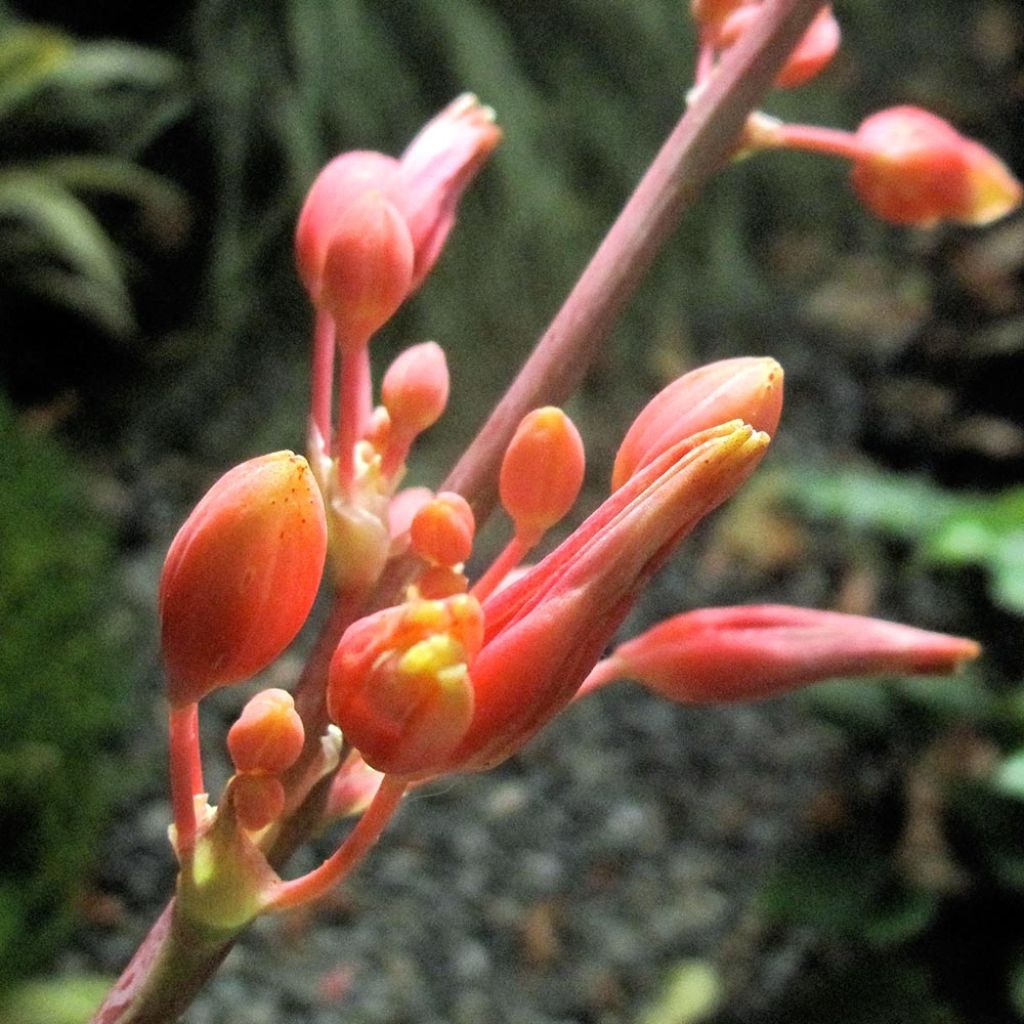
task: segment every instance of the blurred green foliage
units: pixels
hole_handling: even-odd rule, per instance
[[[96,208],[100,202],[125,202],[156,245],[173,245],[181,239],[186,212],[183,194],[173,182],[137,164],[137,156],[167,124],[184,113],[180,64],[171,56],[125,43],[79,43],[59,31],[19,21],[0,3],[0,305],[10,305],[13,293],[25,292],[72,311],[113,337],[127,339],[135,330],[129,283],[129,253],[113,239]],[[8,338],[8,346],[17,343],[17,335]]]
[[[114,545],[108,523],[90,510],[79,469],[56,443],[20,430],[8,404],[0,398],[0,492],[0,632],[0,716],[5,734],[0,755],[0,833],[4,838],[4,856],[0,864],[0,991],[21,973],[45,963],[69,929],[72,901],[79,895],[96,852],[96,831],[115,791],[117,779],[108,760],[112,738],[117,735],[125,688],[125,644],[115,616]]]
[[[924,478],[865,469],[834,473],[803,473],[788,475],[780,491],[804,511],[816,517],[834,521],[850,532],[883,534],[909,543],[921,563],[942,566],[975,566],[987,573],[992,601],[1009,612],[1024,616],[1024,488],[1017,487],[989,496],[943,490]]]

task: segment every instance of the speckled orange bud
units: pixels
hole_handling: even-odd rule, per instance
[[[254,831],[262,829],[278,818],[284,809],[286,797],[282,782],[274,775],[245,774],[236,776],[231,783],[230,796],[237,819],[243,828]]]
[[[784,373],[778,362],[768,357],[738,357],[714,362],[686,373],[659,392],[643,409],[628,430],[617,453],[612,478],[612,490],[618,489],[632,476],[681,439],[737,418],[773,436],[782,411]]]
[[[413,549],[425,560],[436,565],[451,566],[465,562],[471,554],[475,530],[475,520],[469,504],[461,495],[451,492],[442,492],[419,509],[412,521],[410,532]]]
[[[303,722],[295,710],[292,696],[284,690],[274,688],[257,693],[245,706],[240,716],[229,731],[227,741],[230,754],[237,772],[278,774],[290,767],[301,753],[304,740]]]
[[[173,707],[195,702],[215,688],[251,677],[273,661],[292,641],[306,619],[318,589],[326,554],[326,523],[322,498],[305,459],[286,450],[247,461],[224,474],[201,500],[174,539],[166,558],[160,585],[161,645],[168,678],[168,697]]]
[[[585,472],[585,455],[582,440],[574,424],[560,408],[544,407],[527,414],[521,422],[506,451],[500,472],[499,489],[502,504],[515,523],[517,539],[531,546],[569,511],[579,495]]]

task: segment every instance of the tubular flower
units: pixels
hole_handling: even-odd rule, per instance
[[[676,615],[615,649],[611,657],[596,668],[593,688],[616,678],[634,678],[662,697],[681,702],[726,702],[756,700],[830,678],[925,674],[949,674],[981,652],[978,644],[970,640],[860,616],[773,605],[705,609]]]
[[[217,687],[251,677],[272,662],[295,637],[309,613],[318,590],[326,553],[326,523],[322,499],[305,459],[286,450],[247,461],[221,477],[193,510],[173,541],[165,561],[160,586],[161,645],[168,676],[168,698],[173,707],[190,704]]]
[[[671,445],[686,437],[732,419],[741,419],[760,430],[774,436],[782,410],[784,373],[781,366],[772,358],[740,357],[715,362],[688,372],[663,389],[644,408],[628,430],[617,453],[613,470],[612,490],[619,488],[635,473],[646,466]]]
[[[481,609],[476,599],[464,594],[441,600],[414,599],[356,621],[342,636],[330,665],[327,698],[329,715],[372,768],[395,774],[409,774],[440,766],[465,734],[473,714],[473,691],[466,666],[479,651],[483,633]]]
[[[351,207],[370,193],[377,193],[399,212],[412,244],[413,258],[409,291],[417,288],[433,266],[454,223],[457,204],[461,194],[501,139],[501,132],[493,122],[493,112],[467,93],[453,101],[421,130],[399,159],[368,150],[344,153],[327,164],[311,186],[299,218],[295,241],[296,259],[300,275],[315,305],[319,305],[328,252]]]
[[[878,112],[864,120],[854,136],[861,154],[855,158],[850,181],[861,200],[874,214],[892,223],[928,227],[945,220],[970,225],[986,225],[1020,206],[1024,189],[1002,161],[980,144],[964,136],[944,120],[924,110],[910,106],[901,106]]]
[[[328,702],[331,717],[374,769],[422,777],[448,772],[484,770],[511,755],[572,699],[649,577],[702,518],[735,491],[759,461],[770,439],[737,420],[690,437],[671,447],[619,489],[557,549],[522,576],[484,601],[481,614],[472,595],[436,602],[414,600],[359,621],[342,638],[331,666]]]

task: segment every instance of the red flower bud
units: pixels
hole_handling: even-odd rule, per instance
[[[413,437],[434,425],[442,414],[447,403],[449,391],[449,376],[444,350],[435,342],[426,342],[411,347],[399,355],[385,373],[381,387],[382,402],[389,415],[392,430]]]
[[[683,702],[725,702],[762,699],[795,688],[831,678],[919,674],[947,674],[978,655],[981,649],[974,641],[865,617],[782,606],[769,605],[705,609],[677,615],[618,647],[599,671],[605,676],[633,678],[665,698]]]
[[[394,206],[379,191],[371,191],[353,202],[339,219],[328,242],[317,304],[332,313],[337,329],[338,344],[361,347],[395,312],[410,292],[414,254],[412,242],[406,223]]]
[[[506,450],[500,473],[499,486],[501,502],[515,523],[517,537],[529,548],[570,510],[579,494],[585,472],[585,455],[582,440],[573,423],[563,411],[554,407],[545,407],[526,414]]]
[[[812,79],[830,63],[838,50],[841,40],[841,32],[830,5],[824,5],[803,35],[776,78],[775,85],[780,88],[795,88]],[[714,38],[716,45],[724,49],[733,45],[746,33],[752,22],[760,15],[760,4],[748,2],[736,9],[719,22]]]
[[[686,437],[730,420],[741,419],[757,429],[773,435],[777,429],[783,402],[783,369],[775,360],[770,358],[741,357],[719,361],[690,371],[659,392],[638,415],[624,437],[616,457],[612,480],[612,490],[617,489],[671,446]]]
[[[863,203],[877,216],[892,223],[928,227],[945,220],[971,225],[985,225],[1018,208],[1024,195],[1021,184],[995,155],[978,143],[961,135],[946,121],[920,108],[904,106],[881,111],[865,119],[856,133],[856,142],[863,153],[854,163],[850,181]]]
[[[277,775],[289,768],[301,753],[304,740],[303,722],[295,710],[293,698],[286,691],[274,688],[261,692],[249,700],[238,719],[229,730],[227,743],[236,771],[246,773],[257,772]]]
[[[253,459],[227,472],[205,495],[176,535],[165,561],[160,587],[161,643],[168,676],[168,699],[177,707],[198,700],[214,688],[251,677],[272,662],[294,638],[309,613],[317,592],[326,554],[326,524],[322,499],[305,459],[286,451]]]
[[[472,509],[462,496],[452,492],[442,492],[420,508],[412,521],[410,534],[413,548],[425,560],[440,566],[453,566],[466,561],[471,554],[475,528],[475,522]]]

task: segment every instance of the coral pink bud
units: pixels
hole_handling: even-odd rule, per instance
[[[284,787],[277,777],[270,775],[246,775],[236,776],[231,782],[230,797],[237,819],[243,828],[254,831],[262,829],[278,818],[284,810],[286,798]]]
[[[353,204],[371,191],[385,192],[398,175],[399,163],[395,158],[371,151],[355,151],[340,155],[326,165],[315,180],[308,193],[298,221],[295,240],[296,260],[300,276],[314,303],[318,303],[328,247],[340,222]]]
[[[304,740],[304,730],[302,721],[295,709],[292,697],[286,691],[274,688],[261,692],[249,700],[238,719],[229,730],[227,741],[230,754],[236,770],[245,773],[257,772],[277,775],[293,765],[301,752]]]
[[[399,181],[387,192],[406,218],[416,251],[412,288],[418,287],[435,263],[455,220],[457,204],[463,192],[501,140],[502,133],[494,123],[494,113],[471,94],[462,94],[453,101],[421,130],[401,155]]]
[[[741,357],[714,362],[683,375],[656,395],[636,418],[624,437],[615,460],[611,488],[616,491],[632,476],[677,442],[688,436],[733,419],[741,419],[757,429],[773,435],[777,429],[783,402],[783,369],[775,360],[767,357]]]
[[[473,692],[467,666],[482,643],[483,623],[479,602],[464,593],[443,601],[416,600],[378,612],[354,623],[341,638],[329,670],[327,700],[329,715],[370,766],[385,773],[406,774],[428,770],[442,763],[465,734],[473,713]]]
[[[386,371],[381,387],[382,402],[390,417],[392,429],[414,436],[431,427],[441,416],[447,403],[449,391],[449,376],[444,350],[435,342],[426,342],[411,347],[400,354]]]
[[[978,143],[961,135],[946,121],[922,109],[904,106],[881,111],[867,118],[856,132],[856,142],[863,154],[855,160],[851,176],[852,185],[863,203],[877,216],[892,223],[928,227],[945,220],[971,225],[985,225],[1018,208],[1024,195],[1021,184],[995,155]]]
[[[461,495],[451,492],[440,492],[435,498],[421,507],[413,519],[410,532],[413,549],[426,561],[441,566],[453,566],[466,561],[471,553],[475,530],[475,519],[469,504]]]
[[[829,64],[838,50],[841,40],[841,32],[830,5],[825,5],[820,10],[785,63],[775,80],[775,85],[781,88],[793,88],[804,84],[813,78]],[[715,34],[715,44],[723,48],[730,47],[743,36],[760,12],[760,5],[748,3],[737,8],[721,21]]]
[[[544,407],[527,414],[520,423],[505,453],[500,473],[499,486],[501,502],[515,524],[517,538],[529,547],[535,544],[543,534],[569,511],[579,495],[585,472],[585,456],[583,443],[575,426],[563,411],[555,407]]]
[[[623,677],[635,678],[660,695],[680,702],[723,702],[759,699],[830,678],[919,674],[948,674],[979,655],[980,647],[974,641],[865,617],[782,606],[771,605],[707,609],[681,614],[658,625],[616,649],[608,663]]]
[[[305,459],[285,451],[247,461],[226,473],[201,500],[177,534],[166,557],[160,584],[161,644],[168,677],[168,698],[174,707],[200,700],[211,689],[250,677],[270,664],[292,640],[306,619],[317,593],[326,555],[326,523],[322,498]]]
[[[331,313],[337,326],[339,345],[359,347],[390,318],[409,294],[412,277],[414,250],[406,223],[394,206],[378,191],[371,191],[353,202],[339,219],[328,243],[317,304]]]

